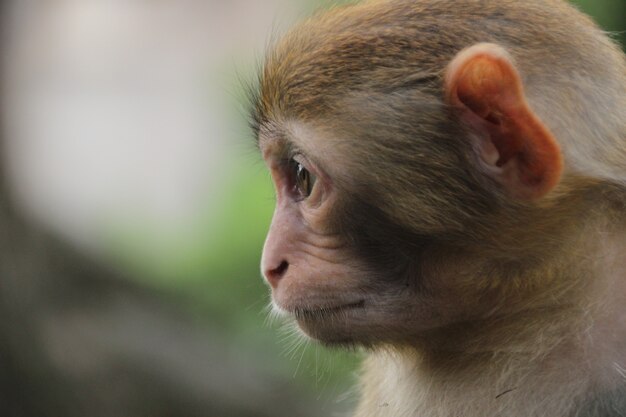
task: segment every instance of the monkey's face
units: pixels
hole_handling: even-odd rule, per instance
[[[371,343],[414,339],[417,334],[450,321],[458,306],[450,306],[437,301],[441,289],[433,279],[416,277],[426,270],[422,255],[435,256],[432,246],[423,244],[413,247],[410,254],[397,252],[403,245],[406,250],[406,240],[394,245],[393,238],[403,239],[390,223],[380,220],[374,212],[376,203],[367,208],[358,205],[343,181],[341,170],[332,169],[349,160],[348,155],[340,155],[340,147],[333,143],[334,155],[319,151],[330,141],[321,139],[318,134],[302,128],[284,130],[282,134],[260,134],[260,146],[264,159],[270,170],[276,191],[276,208],[264,248],[261,269],[271,289],[274,308],[296,320],[301,329],[311,337],[329,344]]]
[[[262,271],[271,288],[274,306],[279,311],[292,315],[309,334],[324,339],[343,338],[349,327],[350,318],[357,318],[364,306],[364,297],[358,290],[360,283],[359,264],[353,261],[346,240],[330,227],[328,220],[336,204],[337,194],[332,179],[301,150],[297,150],[284,139],[260,140],[263,156],[270,170],[276,191],[276,209],[263,251]]]

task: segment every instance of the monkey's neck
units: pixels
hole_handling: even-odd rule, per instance
[[[487,343],[482,350],[476,345],[474,351],[427,351],[411,348],[380,351],[372,354],[366,361],[362,399],[357,417],[389,416],[418,417],[450,417],[454,416],[473,417],[495,416],[518,417],[538,416],[567,417],[577,416],[578,410],[586,409],[600,399],[603,407],[584,416],[605,417],[615,402],[622,401],[619,396],[611,397],[616,392],[626,389],[624,353],[624,332],[620,333],[621,351],[616,339],[609,343],[595,335],[593,328],[585,332],[580,326],[574,329],[581,332],[568,334],[567,328],[554,323],[546,324],[544,328],[538,329],[531,341],[516,340],[515,327],[494,336],[513,341],[510,345],[499,343]]]
[[[497,416],[518,417],[538,416],[571,417],[580,409],[606,393],[619,390],[618,386],[598,386],[588,370],[594,368],[588,364],[576,349],[570,351],[565,343],[563,349],[536,357],[525,353],[508,353],[476,354],[472,366],[458,367],[453,362],[434,364],[418,352],[379,352],[368,358],[364,378],[364,390],[358,417],[388,416],[471,417]]]
[[[417,352],[423,363],[436,371],[450,369],[461,372],[468,363],[479,363],[479,368],[471,373],[502,369],[490,366],[494,359],[514,363],[530,358],[535,365],[544,360],[552,364],[577,358],[580,368],[601,369],[607,364],[611,366],[616,362],[626,366],[626,267],[626,223],[622,218],[624,213],[618,213],[618,217],[589,220],[579,228],[565,231],[560,240],[565,243],[559,248],[553,248],[553,259],[544,263],[527,262],[531,267],[515,271],[513,276],[505,269],[500,270],[501,277],[493,279],[504,283],[503,288],[483,289],[485,310],[472,319],[428,332],[408,350]],[[477,269],[475,276],[486,276],[498,268],[491,265]],[[487,364],[480,362],[480,356],[486,357]],[[591,379],[596,375],[586,374]],[[547,374],[543,368],[541,375]],[[620,375],[625,383],[626,377]]]
[[[590,402],[608,392],[614,392],[626,384],[626,266],[623,256],[626,251],[626,239],[604,239],[599,247],[577,262],[570,260],[569,267],[551,271],[551,279],[573,284],[562,286],[563,294],[553,294],[559,300],[549,307],[531,303],[527,309],[516,307],[491,317],[455,325],[430,333],[421,341],[409,347],[389,349],[373,354],[366,362],[364,392],[360,410],[381,410],[379,415],[364,411],[356,416],[539,416],[570,417]],[[590,285],[575,285],[586,282]]]

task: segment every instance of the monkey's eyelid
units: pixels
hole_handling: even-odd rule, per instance
[[[306,161],[306,157],[303,151],[296,145],[289,141],[288,141],[286,145],[286,155],[288,159],[298,160],[296,161],[298,162],[302,162],[297,159],[303,159]]]

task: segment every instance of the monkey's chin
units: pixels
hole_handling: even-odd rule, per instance
[[[353,345],[359,343],[353,330],[353,324],[358,318],[365,306],[364,300],[357,302],[336,307],[328,308],[295,308],[292,314],[301,330],[308,336],[326,345]]]

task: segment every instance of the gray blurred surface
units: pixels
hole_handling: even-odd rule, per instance
[[[58,178],[54,178],[55,165],[42,168],[35,160],[55,155],[37,154],[34,160],[16,162],[16,147],[31,147],[29,153],[62,146],[63,133],[31,113],[42,97],[36,95],[25,99],[18,113],[3,100],[0,135],[2,153],[0,173],[0,415],[9,417],[82,416],[104,417],[213,416],[285,417],[318,415],[314,404],[289,380],[263,365],[267,361],[250,347],[236,344],[206,323],[197,323],[175,306],[170,297],[134,284],[123,273],[85,256],[65,241],[48,232],[50,225],[42,226],[38,216],[24,216],[23,205],[15,206],[12,192],[16,189],[14,180],[9,187],[5,173],[7,160],[16,169],[40,177],[33,180],[41,183],[31,197],[20,195],[33,207],[50,204],[72,225],[72,207],[63,206],[63,192],[56,202],[47,195],[38,195],[42,189],[84,174],[95,161],[76,161],[83,165],[72,166]],[[15,46],[15,20],[7,21],[7,2],[2,2],[0,14],[2,69],[7,69],[8,45]],[[81,133],[74,138],[93,139],[88,130],[103,127],[82,119],[81,112],[70,106],[68,110]],[[15,94],[14,75],[2,78],[2,93]],[[26,2],[19,7],[59,8],[61,2]],[[20,29],[21,36],[42,28],[35,19]],[[46,69],[27,60],[22,69],[41,71]],[[98,71],[111,71],[96,62]],[[42,111],[44,116],[60,102]],[[105,140],[108,132],[96,132]],[[158,176],[153,180],[161,184],[165,181]],[[17,74],[18,78],[29,76],[28,72]],[[42,49],[32,56],[46,55]],[[151,173],[159,167],[146,167]],[[188,175],[199,175],[192,168]],[[183,177],[176,181],[187,182],[189,178]],[[177,161],[186,167],[188,161]],[[139,119],[138,126],[148,121]],[[190,136],[183,129],[181,136]],[[97,182],[87,186],[97,188]],[[140,181],[134,186],[147,185]],[[7,137],[7,131],[16,135]]]

